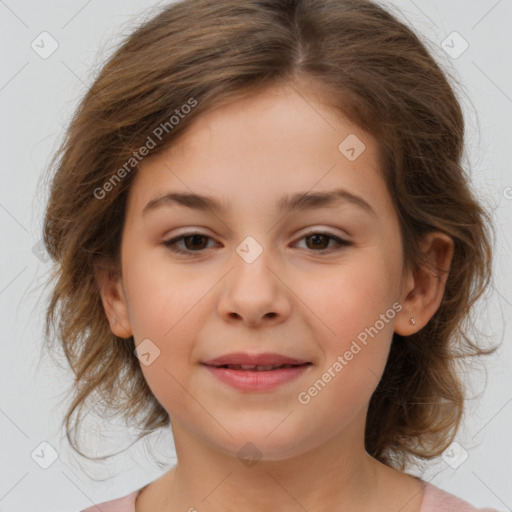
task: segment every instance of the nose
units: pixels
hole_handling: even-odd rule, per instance
[[[257,259],[250,263],[245,261],[237,255],[232,270],[228,273],[221,296],[219,300],[218,309],[219,313],[226,321],[244,323],[249,326],[255,327],[261,324],[278,324],[284,322],[289,316],[291,309],[290,290],[278,275],[278,271],[274,270],[264,252]]]

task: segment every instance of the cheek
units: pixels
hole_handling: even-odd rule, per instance
[[[323,324],[322,332],[329,335],[333,340],[337,339],[337,343],[342,343],[349,337],[354,337],[364,329],[373,325],[392,305],[397,298],[395,281],[399,269],[393,267],[383,258],[369,252],[369,254],[360,253],[345,265],[341,265],[335,269],[328,269],[323,277],[316,279],[315,287],[310,286],[308,293],[305,288],[302,293],[306,296],[313,312]]]
[[[140,366],[145,379],[154,396],[167,411],[186,408],[189,400],[183,390],[189,388],[190,370],[191,340],[195,340],[194,324],[189,321],[194,302],[191,291],[187,294],[167,288],[159,288],[149,287],[144,289],[144,293],[136,294],[136,299],[132,302],[130,315],[133,327],[133,332],[140,361]],[[149,357],[145,358],[144,353],[149,353]],[[150,284],[146,282],[145,286]]]
[[[182,265],[171,265],[164,249],[158,250],[132,246],[131,250],[126,250],[125,265],[123,269],[126,293],[129,298],[128,309],[131,324],[136,341],[148,338],[153,338],[167,344],[176,331],[184,328],[196,303],[206,292],[207,283],[194,276],[192,266]]]
[[[183,388],[189,388],[190,368],[193,342],[197,337],[197,331],[201,324],[197,315],[203,310],[207,292],[212,285],[203,279],[194,279],[189,270],[171,272],[168,264],[163,266],[161,259],[149,262],[146,257],[134,250],[126,260],[124,270],[126,294],[129,298],[128,313],[135,341],[141,360],[140,366],[146,380],[154,395],[165,408],[169,410],[171,398],[173,409],[187,403]],[[150,353],[144,361],[143,353]]]
[[[335,393],[341,393],[329,399],[355,400],[354,404],[364,397],[369,398],[380,379],[386,363],[394,330],[394,319],[401,306],[397,303],[393,281],[397,269],[389,267],[389,262],[369,253],[367,257],[362,255],[336,272],[330,272],[324,286],[315,288],[315,292],[309,294],[308,299],[316,319],[316,330],[319,334],[318,345],[322,348],[323,356],[317,376],[328,382],[327,386]],[[330,375],[321,376],[327,371],[331,371]],[[329,392],[323,396],[328,399]]]

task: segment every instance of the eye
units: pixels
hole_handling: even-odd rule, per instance
[[[191,252],[198,252],[197,249],[201,250],[205,248],[201,240],[212,239],[209,236],[193,232],[195,233],[186,233],[180,236],[175,238],[168,241],[164,241],[162,244],[170,248],[173,252],[185,254],[189,254]],[[182,241],[186,242],[185,243],[185,250],[178,247],[177,244]],[[194,250],[190,250],[190,246],[192,247],[196,246]],[[191,243],[187,243],[187,241],[191,241]]]
[[[320,250],[315,250],[314,252],[324,253],[328,253],[333,252],[347,246],[353,245],[352,242],[347,241],[329,233],[317,232],[312,232],[303,236],[300,240],[305,239],[306,241],[307,248],[320,248]],[[329,246],[329,242],[334,240],[337,245],[333,248],[331,247],[330,249],[325,246],[326,241]],[[308,244],[308,239],[312,243]]]
[[[307,248],[313,248],[313,252],[317,252],[323,254],[333,252],[342,248],[353,245],[353,243],[336,236],[329,233],[317,232],[312,232],[303,236],[300,240],[306,239],[311,241],[311,243],[306,242]],[[170,240],[162,242],[167,247],[174,252],[184,254],[189,254],[195,252],[200,252],[206,248],[204,242],[208,239],[212,240],[210,236],[195,232],[186,233]],[[335,241],[337,245],[333,248],[325,248],[325,241],[328,247],[330,241]],[[185,248],[183,249],[177,246],[179,242],[184,242]]]

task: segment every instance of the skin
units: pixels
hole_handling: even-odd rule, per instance
[[[440,306],[447,275],[437,277],[426,269],[404,270],[398,217],[379,168],[377,143],[371,136],[336,113],[311,88],[273,86],[202,115],[173,147],[144,159],[129,193],[121,250],[121,272],[113,276],[98,269],[97,278],[104,306],[113,333],[124,338],[133,335],[137,346],[148,337],[161,353],[150,365],[140,366],[154,395],[170,415],[179,464],[144,489],[136,503],[137,512],[188,510],[192,507],[201,511],[314,511],[347,510],[419,512],[424,488],[418,479],[388,467],[368,455],[364,448],[364,430],[369,401],[382,375],[394,332],[407,336],[422,328]],[[260,393],[238,391],[217,381],[199,362],[235,351],[276,352],[314,363],[302,376],[276,389]],[[334,190],[341,187],[367,200],[375,215],[347,202],[327,207],[279,214],[276,204],[283,194]],[[297,394],[308,389],[343,354],[362,331],[372,325],[397,302],[403,307],[308,404],[298,403]],[[142,215],[142,210],[151,199],[170,191],[211,195],[229,205],[230,211],[222,215],[169,203]],[[453,252],[452,239],[440,233],[430,233],[421,243],[432,264],[448,270]],[[248,235],[256,240],[264,252],[249,265],[235,250]],[[355,134],[367,148],[352,162],[337,147],[349,134]],[[192,230],[210,238],[181,240],[177,246],[190,254],[176,254],[162,243]],[[236,455],[250,441],[261,451],[261,458],[249,468]],[[351,246],[339,246],[334,239],[322,238],[316,242],[305,235],[327,233],[352,242]]]

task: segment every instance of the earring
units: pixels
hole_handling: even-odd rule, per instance
[[[415,324],[416,326],[416,322],[414,318],[414,317],[411,317],[410,322],[410,324],[414,326]]]

